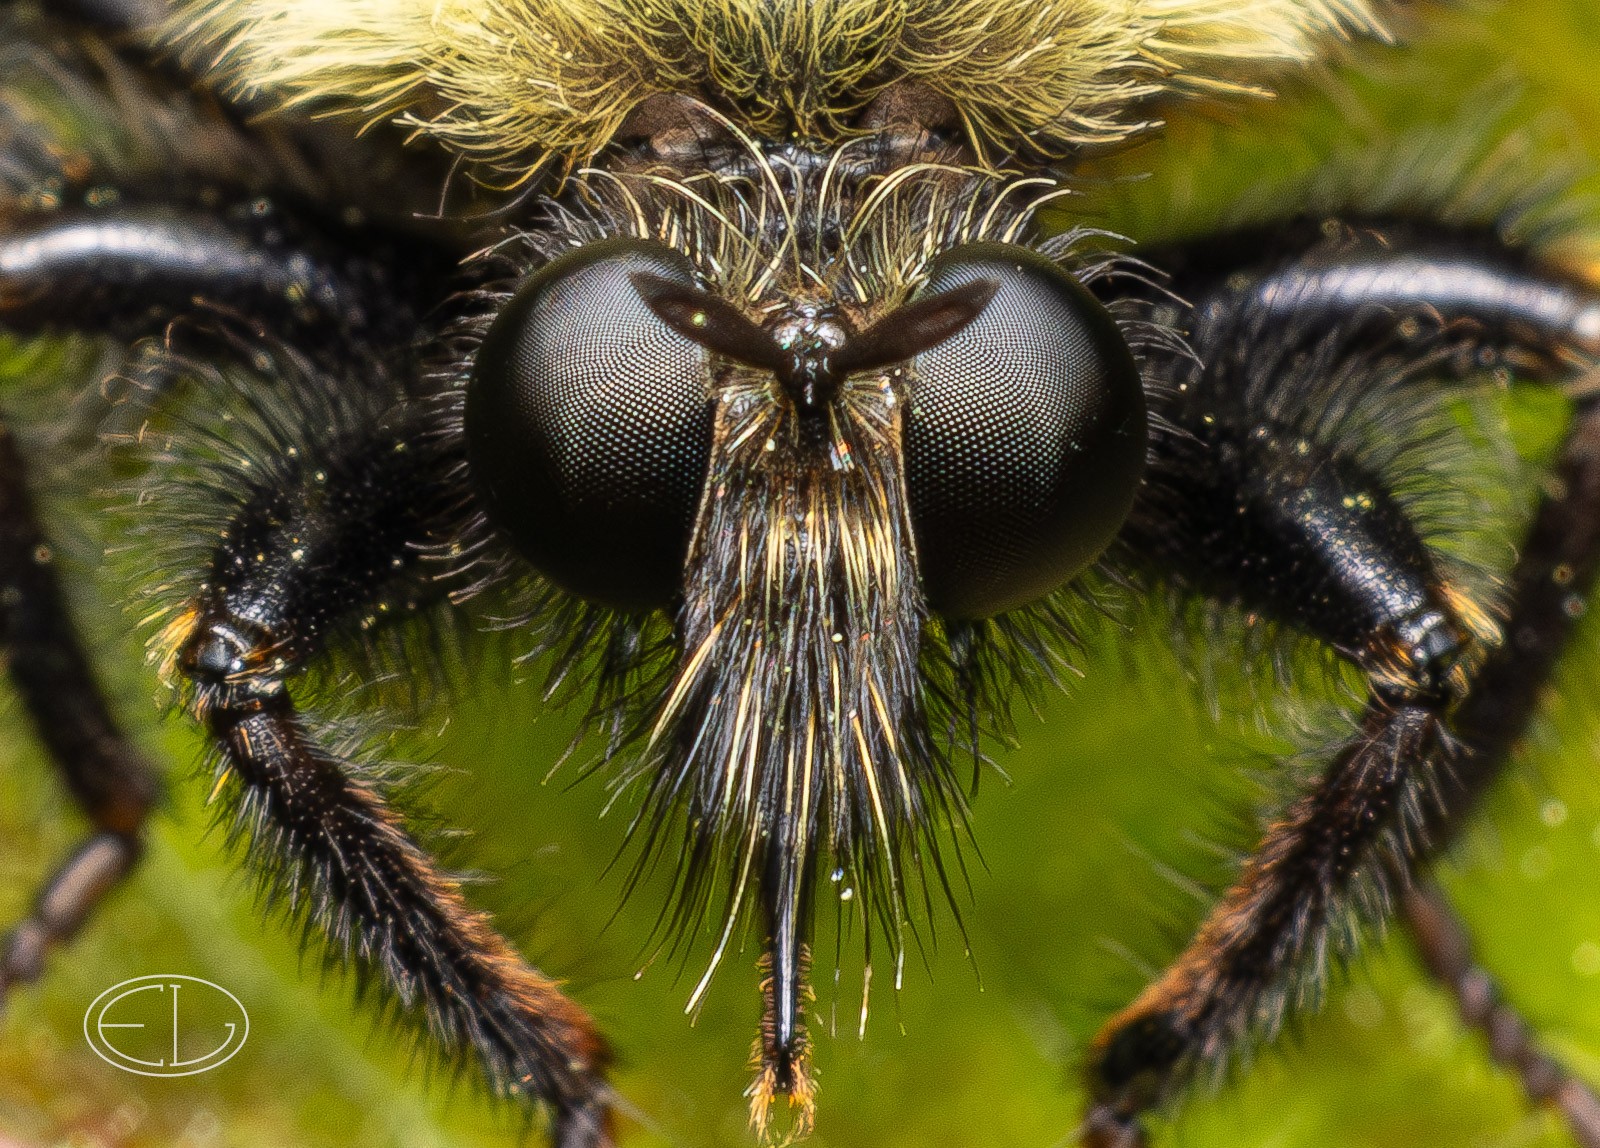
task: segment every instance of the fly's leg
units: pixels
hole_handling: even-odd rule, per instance
[[[1467,373],[1490,361],[1509,361],[1527,374],[1555,379],[1600,353],[1600,304],[1585,284],[1547,272],[1491,237],[1411,224],[1366,221],[1283,228],[1251,246],[1235,238],[1166,254],[1174,290],[1193,305],[1187,324],[1197,359],[1157,363],[1167,387],[1156,405],[1170,438],[1125,537],[1132,560],[1184,590],[1232,601],[1319,638],[1367,672],[1370,698],[1359,731],[1334,754],[1319,783],[1284,810],[1183,953],[1097,1037],[1089,1073],[1094,1102],[1086,1128],[1089,1144],[1104,1146],[1142,1144],[1139,1115],[1171,1098],[1203,1069],[1225,1062],[1244,1041],[1273,1035],[1288,1010],[1316,996],[1330,960],[1356,943],[1345,921],[1385,916],[1392,896],[1408,894],[1413,866],[1465,802],[1450,800],[1463,753],[1487,778],[1503,759],[1504,741],[1473,753],[1476,714],[1490,703],[1477,675],[1504,673],[1488,611],[1441,574],[1392,488],[1396,477],[1341,439],[1341,417],[1374,394],[1402,412],[1418,374]],[[1264,248],[1270,254],[1252,267],[1222,253]],[[1157,316],[1173,322],[1177,304],[1152,297]],[[1577,1125],[1589,1104],[1563,1106]]]
[[[1484,1034],[1491,1058],[1516,1076],[1527,1096],[1535,1102],[1551,1105],[1560,1112],[1581,1148],[1600,1148],[1600,1100],[1591,1089],[1538,1047],[1533,1030],[1509,1002],[1504,1000],[1490,973],[1473,960],[1468,933],[1441,892],[1434,885],[1422,883],[1404,893],[1399,909],[1428,971],[1451,991],[1462,1019]]]
[[[345,365],[358,353],[363,359],[409,345],[418,330],[428,284],[436,291],[449,282],[450,257],[417,242],[412,260],[391,259],[403,240],[376,228],[328,227],[267,195],[231,195],[195,187],[205,205],[141,199],[133,189],[118,194],[116,206],[81,205],[0,215],[0,329],[22,334],[72,330],[107,335],[125,343],[154,334],[181,335],[184,323],[196,328],[227,323],[249,336],[268,331],[321,362]],[[403,276],[388,270],[396,265],[411,269]]]
[[[1557,379],[1600,356],[1600,293],[1589,276],[1569,273],[1543,263],[1529,250],[1509,246],[1491,232],[1409,220],[1350,218],[1294,222],[1219,235],[1178,247],[1141,250],[1141,258],[1165,273],[1164,289],[1134,288],[1155,307],[1157,319],[1180,328],[1208,370],[1229,369],[1237,383],[1265,345],[1278,359],[1332,340],[1344,349],[1358,348],[1370,362],[1383,353],[1397,357],[1388,370],[1414,373],[1419,360],[1430,373],[1470,373],[1505,362],[1522,378]]]
[[[497,1092],[548,1104],[559,1148],[601,1148],[612,1143],[604,1070],[608,1050],[587,1016],[551,979],[529,966],[408,832],[377,777],[320,744],[291,695],[292,684],[330,643],[407,616],[443,593],[420,554],[429,543],[452,534],[462,502],[462,464],[435,435],[429,403],[402,406],[392,420],[357,418],[326,441],[273,459],[266,478],[237,475],[249,492],[230,519],[192,598],[166,628],[167,668],[188,682],[192,709],[217,748],[218,787],[231,811],[230,828],[273,899],[310,930],[325,934],[331,955],[378,979],[403,1009],[417,1014],[449,1055],[476,1054]]]
[[[474,1051],[501,1091],[547,1102],[560,1148],[596,1148],[610,1143],[604,1044],[585,1015],[546,977],[530,968],[413,840],[375,782],[317,744],[290,698],[288,684],[342,627],[400,617],[440,593],[418,571],[418,548],[432,539],[458,489],[460,460],[439,458],[435,428],[421,415],[386,427],[367,412],[316,466],[310,451],[266,461],[267,485],[252,487],[249,472],[233,478],[251,491],[200,583],[207,587],[167,629],[169,671],[192,683],[194,711],[218,746],[223,776],[235,782],[236,826],[264,876],[301,918],[331,934],[332,948],[379,974],[400,1004],[425,1013],[428,1027],[451,1050]],[[24,218],[0,237],[0,323],[25,333],[76,326],[131,339],[197,312],[250,317],[288,335],[313,369],[305,385],[374,396],[404,394],[393,349],[383,345],[391,323],[414,324],[415,300],[383,279],[382,264],[346,254],[315,230],[250,204],[219,219],[161,205]],[[91,884],[82,861],[51,888]]]
[[[1453,726],[1466,747],[1443,782],[1428,828],[1431,840],[1445,845],[1488,784],[1493,781],[1534,712],[1561,655],[1581,619],[1600,572],[1600,404],[1590,400],[1581,407],[1524,543],[1508,589],[1513,609],[1504,627],[1505,640],[1482,667],[1472,692],[1453,717]]]
[[[139,855],[141,829],[158,792],[157,774],[117,726],[69,617],[53,565],[53,552],[37,521],[27,487],[24,467],[9,429],[0,422],[0,642],[14,684],[42,741],[58,764],[67,787],[94,827],[90,836],[57,869],[38,896],[33,911],[11,931],[0,954],[0,996],[12,986],[37,979],[50,949],[72,938],[104,894],[131,870]]]
[[[1347,939],[1337,927],[1357,907],[1375,912],[1389,892],[1378,879],[1389,864],[1403,871],[1446,742],[1445,717],[1491,629],[1481,611],[1438,573],[1405,513],[1372,476],[1293,434],[1254,435],[1256,429],[1213,415],[1214,442],[1196,444],[1195,461],[1205,460],[1210,470],[1188,474],[1192,505],[1186,524],[1207,539],[1201,552],[1178,549],[1192,537],[1138,540],[1148,560],[1207,563],[1201,575],[1230,581],[1241,599],[1258,610],[1275,603],[1309,631],[1354,660],[1369,675],[1370,697],[1359,727],[1333,755],[1319,782],[1285,809],[1187,947],[1133,1003],[1109,1021],[1096,1040],[1089,1072],[1094,1098],[1088,1142],[1097,1146],[1138,1144],[1138,1114],[1165,1101],[1205,1067],[1225,1060],[1242,1041],[1272,1035],[1292,1005],[1310,993]]]
[[[310,218],[266,194],[230,194],[195,184],[166,201],[96,183],[87,189],[54,188],[50,207],[0,200],[0,333],[23,337],[69,331],[103,335],[125,344],[156,334],[187,349],[248,354],[264,329],[292,342],[297,352],[352,385],[396,387],[398,371],[385,366],[414,339],[429,291],[448,283],[449,254],[415,240],[416,261],[402,264],[390,258],[401,239],[379,227]],[[24,706],[95,832],[49,879],[31,914],[10,933],[0,960],[0,991],[38,976],[49,948],[73,936],[97,902],[134,866],[142,823],[158,791],[154,773],[120,733],[91,669],[92,661],[71,623],[51,560],[52,546],[31,502],[24,460],[4,423],[0,422],[0,641]],[[0,123],[0,176],[5,175],[7,149],[32,146],[25,125]]]
[[[193,711],[212,737],[236,832],[278,903],[331,940],[330,959],[349,960],[371,976],[451,1054],[476,1055],[500,1092],[548,1104],[559,1148],[603,1148],[611,1143],[605,1045],[583,1012],[519,956],[407,832],[376,778],[320,745],[291,698],[290,683],[340,634],[380,627],[443,593],[420,569],[419,548],[456,526],[462,460],[445,456],[426,401],[404,404],[415,387],[408,353],[458,279],[452,240],[389,232],[353,216],[296,211],[294,195],[261,194],[253,181],[207,184],[176,163],[178,194],[153,196],[138,181],[63,169],[44,195],[27,195],[28,180],[50,173],[51,148],[40,145],[37,123],[0,100],[0,197],[20,186],[23,193],[0,201],[0,330],[25,336],[63,330],[102,334],[124,343],[154,334],[188,352],[190,334],[221,336],[198,347],[205,355],[239,353],[277,394],[262,404],[299,419],[273,428],[293,446],[208,480],[246,493],[207,568],[196,571],[194,596],[163,631],[165,673],[188,682]],[[77,54],[41,43],[19,51],[47,82],[60,74],[66,104],[80,91],[118,111],[115,84],[94,67],[108,55],[92,42]],[[129,861],[91,846],[52,883],[37,918],[47,924],[81,915],[96,889]],[[86,668],[88,661],[59,607],[50,622],[69,663]],[[181,103],[182,94],[153,82],[146,96],[157,111]],[[346,402],[356,406],[334,436],[310,444],[296,436],[319,435]],[[67,691],[41,688],[38,709],[65,703]],[[233,143],[245,150],[269,145],[234,134]],[[15,42],[0,44],[0,63],[18,55]],[[0,7],[0,32],[17,23]],[[369,170],[365,190],[385,181]]]
[[[1438,799],[1429,809],[1428,839],[1435,848],[1448,842],[1510,753],[1512,744],[1525,727],[1579,619],[1600,570],[1600,407],[1588,404],[1580,413],[1527,538],[1510,588],[1514,610],[1505,627],[1506,638],[1477,675],[1473,690],[1454,715],[1452,724],[1462,744],[1452,767],[1440,780]],[[1584,1148],[1600,1148],[1600,1099],[1537,1047],[1529,1027],[1499,994],[1490,974],[1472,959],[1470,939],[1441,894],[1428,885],[1409,893],[1400,906],[1426,966],[1451,990],[1466,1021],[1485,1033],[1492,1057],[1518,1075],[1530,1097],[1557,1107]]]

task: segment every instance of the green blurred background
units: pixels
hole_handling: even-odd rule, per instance
[[[861,980],[851,945],[836,984],[819,961],[816,1033],[821,1092],[816,1148],[1069,1145],[1083,1101],[1073,1071],[1098,1023],[1183,941],[1203,910],[1189,883],[1215,887],[1228,870],[1212,842],[1239,840],[1239,821],[1261,797],[1263,768],[1308,714],[1348,705],[1348,681],[1307,660],[1286,703],[1216,636],[1174,644],[1163,621],[1141,620],[1091,633],[1070,692],[1019,718],[1020,748],[1000,750],[977,799],[972,829],[983,852],[963,914],[971,961],[948,912],[938,915],[935,951],[908,954],[902,991],[880,964],[864,1041],[856,1036]],[[206,782],[192,775],[200,743],[182,720],[159,721],[135,626],[119,611],[133,562],[98,558],[106,537],[66,545],[84,616],[140,743],[170,767],[171,799],[154,823],[147,861],[39,986],[16,994],[0,1023],[0,1133],[29,1146],[424,1146],[509,1144],[519,1132],[517,1117],[410,1064],[407,1042],[351,1007],[349,985],[323,980],[281,926],[262,917],[207,826]],[[1600,153],[1600,4],[1593,0],[1521,0],[1436,14],[1405,50],[1362,49],[1351,66],[1305,81],[1276,103],[1181,112],[1169,133],[1086,178],[1080,217],[1147,239],[1203,227],[1218,220],[1382,184],[1391,200],[1424,183],[1438,196],[1451,168],[1488,202],[1571,169],[1568,197],[1600,236],[1600,183],[1581,168]],[[627,812],[600,817],[608,790],[574,764],[544,780],[572,731],[573,715],[542,713],[530,668],[472,667],[482,687],[434,705],[397,751],[454,767],[430,791],[445,820],[472,831],[462,855],[494,880],[473,891],[537,963],[563,977],[616,1043],[629,1146],[746,1145],[746,1061],[759,1010],[753,950],[728,959],[695,1024],[682,1011],[711,945],[702,937],[683,966],[645,949],[660,897],[649,886],[619,910],[620,874],[605,872],[621,843]],[[1399,938],[1369,949],[1316,1017],[1156,1130],[1158,1145],[1296,1148],[1425,1144],[1506,1148],[1569,1143],[1552,1118],[1529,1109]],[[1586,698],[1598,659],[1591,625],[1511,773],[1446,867],[1445,880],[1508,992],[1576,1071],[1600,1083],[1600,784],[1593,778],[1600,727]],[[252,1015],[248,1046],[221,1070],[186,1079],[147,1079],[116,1072],[84,1047],[82,1012],[110,984],[147,973],[191,973],[230,988]],[[1551,396],[1491,382],[1446,414],[1490,469],[1429,479],[1470,489],[1453,529],[1476,558],[1500,570],[1566,412]],[[8,697],[0,746],[0,921],[24,912],[31,890],[82,829]],[[36,387],[55,350],[0,342],[0,374],[13,390]],[[61,515],[97,508],[64,485],[46,498]]]

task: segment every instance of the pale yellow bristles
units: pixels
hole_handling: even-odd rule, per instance
[[[159,681],[168,689],[176,689],[180,680],[178,662],[184,646],[193,636],[199,617],[199,608],[191,602],[171,616],[147,642],[147,661],[155,665]],[[157,621],[156,616],[145,618],[146,623]]]
[[[791,1087],[785,1092],[779,1091],[777,1069],[768,1056],[768,1048],[774,1034],[772,956],[766,953],[758,964],[764,974],[760,987],[764,1003],[762,1027],[753,1044],[750,1065],[756,1075],[744,1093],[750,1103],[749,1126],[763,1143],[780,1148],[808,1138],[814,1129],[818,1088],[815,1069],[811,1062],[808,1038],[803,1041],[792,1066],[793,1078]],[[774,1109],[780,1096],[787,1097],[787,1119],[775,1119]],[[801,999],[808,1005],[814,1002],[815,994],[806,975]],[[802,970],[809,970],[810,953],[808,948],[802,950]]]
[[[245,0],[183,0],[164,34],[188,59],[214,70],[224,84],[272,103],[402,121],[514,177],[552,159],[569,167],[584,162],[609,141],[629,111],[655,92],[685,93],[727,110],[758,135],[837,141],[873,95],[899,81],[912,79],[949,98],[979,144],[1060,154],[1078,145],[1119,140],[1146,124],[1136,105],[1170,90],[1251,91],[1253,68],[1308,62],[1345,35],[1383,35],[1372,0],[807,0]]]
[[[780,1136],[776,1131],[778,1125],[774,1120],[773,1109],[778,1097],[775,1069],[758,1064],[756,1078],[745,1092],[750,1101],[750,1127],[761,1141],[779,1148],[807,1138],[815,1127],[816,1085],[808,1064],[797,1076],[794,1086],[787,1094],[790,1123]],[[758,1055],[761,1041],[758,1036],[755,1048]]]

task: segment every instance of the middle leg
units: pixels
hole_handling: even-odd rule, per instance
[[[1498,635],[1483,605],[1442,575],[1392,486],[1393,450],[1364,451],[1343,438],[1354,410],[1379,398],[1401,415],[1415,398],[1409,379],[1424,371],[1465,374],[1493,359],[1508,360],[1524,372],[1553,378],[1600,352],[1600,301],[1580,283],[1562,279],[1485,235],[1367,221],[1254,237],[1281,253],[1253,268],[1227,264],[1206,248],[1169,255],[1176,289],[1194,303],[1191,335],[1199,361],[1168,366],[1167,427],[1146,498],[1124,537],[1136,562],[1189,591],[1228,599],[1322,640],[1366,671],[1370,697],[1359,730],[1334,755],[1317,786],[1287,807],[1182,955],[1100,1034],[1092,1057],[1089,1143],[1100,1146],[1141,1144],[1138,1113],[1163,1103],[1203,1068],[1221,1063],[1247,1038],[1271,1036],[1287,1011],[1315,997],[1330,957],[1355,942],[1351,921],[1382,919],[1436,824],[1442,781],[1459,758],[1448,719]],[[1565,1106],[1580,1129],[1584,1105]]]

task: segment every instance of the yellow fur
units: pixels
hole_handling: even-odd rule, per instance
[[[896,80],[917,79],[952,99],[978,142],[1008,150],[1024,146],[1058,155],[1076,145],[1118,140],[1141,126],[1129,107],[1169,90],[1238,88],[1251,65],[1308,62],[1339,36],[1382,33],[1371,0],[180,0],[167,37],[190,57],[207,62],[231,87],[289,105],[399,118],[469,156],[522,175],[546,157],[570,164],[587,160],[610,139],[628,112],[652,92],[682,92],[732,110],[754,134],[834,141],[847,133],[850,119],[872,96]]]

